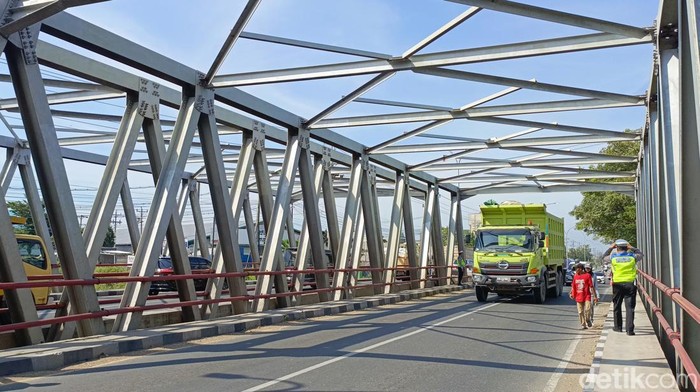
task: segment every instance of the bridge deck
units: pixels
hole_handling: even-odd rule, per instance
[[[545,305],[533,305],[529,298],[499,299],[492,295],[486,305],[478,303],[470,290],[458,291],[457,285],[374,297],[224,318],[210,322],[198,322],[0,351],[0,375],[48,370],[53,372],[17,374],[0,382],[0,391],[14,389],[19,383],[30,388],[51,383],[53,390],[90,390],[99,384],[101,391],[124,390],[307,390],[503,390],[536,391],[581,390],[582,381],[590,371],[596,344],[601,334],[608,336],[600,368],[601,374],[634,367],[642,371],[669,372],[654,336],[647,334],[650,325],[641,307],[637,312],[639,336],[611,335],[606,332],[612,327],[604,322],[606,315],[600,312],[592,329],[580,331],[574,304],[565,296],[548,300]],[[629,345],[629,339],[634,339],[634,350],[621,350],[620,345]],[[596,308],[607,310],[609,304],[603,303]],[[307,319],[326,314],[336,316]],[[232,332],[250,330],[243,334]]]

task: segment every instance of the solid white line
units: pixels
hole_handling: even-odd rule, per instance
[[[290,374],[281,377],[259,385],[242,391],[243,392],[250,392],[259,391],[271,386],[323,367],[356,355],[414,335],[423,332],[428,331],[442,325],[459,319],[498,305],[503,302],[497,302],[492,304],[480,307],[474,310],[451,318],[426,327],[421,327],[409,333],[392,338],[370,346],[350,352],[341,356],[333,358]]]
[[[573,355],[582,335],[577,335],[571,343],[557,367],[555,371],[550,378],[542,392],[552,392],[557,389],[557,385],[564,372],[567,367],[570,360]]]

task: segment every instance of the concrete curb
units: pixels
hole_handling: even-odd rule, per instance
[[[221,335],[238,333],[259,327],[282,323],[286,321],[305,319],[348,312],[397,303],[414,299],[461,290],[459,286],[450,285],[416,290],[409,290],[393,294],[387,294],[342,301],[322,303],[268,311],[259,313],[251,313],[224,317],[213,320],[199,321],[140,330],[47,343],[34,346],[15,348],[0,352],[0,377],[29,372],[53,370],[81,362],[172,344]]]

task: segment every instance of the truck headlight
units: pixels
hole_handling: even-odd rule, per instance
[[[482,275],[476,274],[474,275],[473,276],[473,280],[476,282],[481,282],[486,278]]]
[[[537,277],[535,276],[527,276],[526,281],[529,282],[535,282],[537,279]]]

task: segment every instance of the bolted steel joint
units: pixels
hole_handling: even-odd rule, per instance
[[[257,121],[253,121],[252,130],[253,144],[253,148],[258,151],[263,151],[265,147],[265,124]]]
[[[209,115],[215,115],[214,104],[214,89],[206,86],[204,79],[204,74],[197,72],[198,79],[198,83],[195,87],[195,109],[201,113]]]
[[[138,100],[138,108],[137,110],[140,115],[146,118],[153,119],[159,119],[160,84],[140,77],[139,83]]]
[[[310,148],[310,134],[308,130],[306,129],[300,128],[298,131],[299,142],[300,148],[307,150]]]
[[[674,48],[678,48],[678,25],[671,23],[660,27],[658,35],[658,40],[660,44],[665,43],[669,47]]]
[[[321,160],[323,168],[325,171],[329,171],[333,167],[333,163],[331,159],[331,152],[332,152],[331,148],[324,146],[322,148],[322,155]]]

